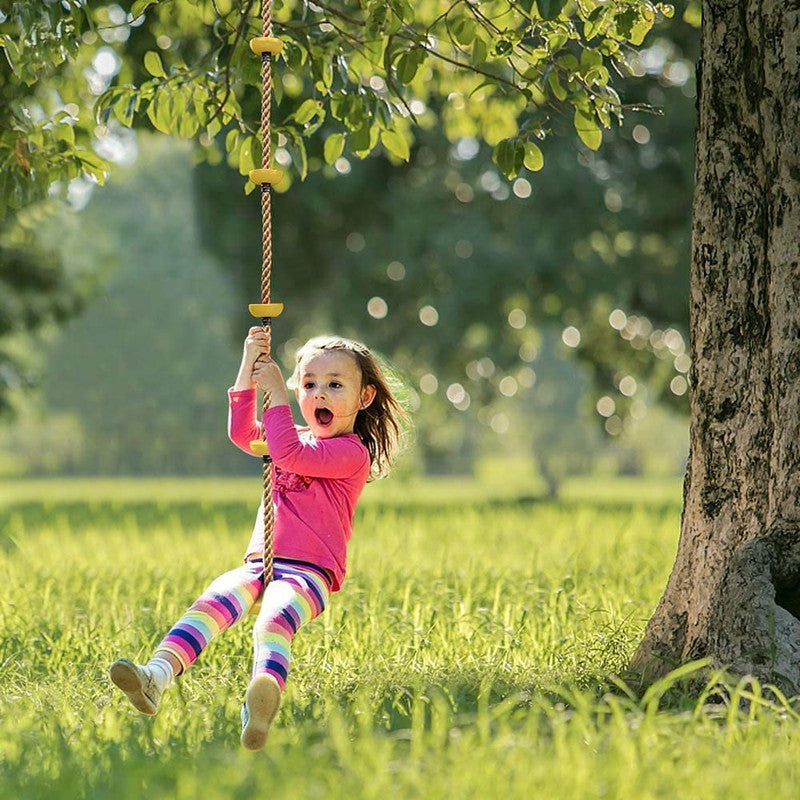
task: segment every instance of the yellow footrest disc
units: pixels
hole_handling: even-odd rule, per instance
[[[260,439],[249,441],[249,446],[252,453],[259,456],[264,456],[269,455],[269,449],[266,441]]]
[[[266,184],[274,185],[279,183],[283,180],[284,174],[283,170],[272,168],[259,168],[250,171],[248,175],[249,179],[252,183],[257,185]]]
[[[268,53],[274,55],[280,54],[284,46],[283,41],[277,38],[271,37],[257,37],[250,40],[249,44],[252,51],[256,54],[260,55],[264,53]]]
[[[249,311],[254,317],[265,318],[271,318],[279,316],[282,312],[284,308],[284,304],[280,303],[272,303],[266,304],[260,303],[248,304]]]

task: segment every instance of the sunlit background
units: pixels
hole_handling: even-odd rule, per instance
[[[556,493],[565,478],[576,475],[680,476],[685,465],[690,361],[687,339],[689,232],[693,145],[695,28],[678,19],[663,22],[631,63],[627,125],[610,131],[596,154],[568,135],[546,142],[547,169],[506,180],[466,123],[460,136],[423,126],[408,165],[394,166],[376,155],[363,161],[342,156],[329,166],[312,157],[308,179],[275,195],[273,299],[288,306],[274,328],[275,352],[288,373],[297,347],[310,335],[332,331],[362,339],[384,358],[414,419],[414,432],[399,469],[401,475],[469,474],[510,469],[529,476],[533,490]],[[259,299],[260,233],[258,199],[245,194],[237,165],[198,163],[190,144],[162,136],[132,132],[113,122],[95,127],[98,151],[116,165],[108,185],[101,189],[82,177],[62,188],[67,201],[32,207],[20,215],[20,223],[89,286],[85,311],[62,328],[8,340],[6,347],[29,365],[30,382],[40,389],[15,394],[15,414],[0,426],[0,474],[7,478],[39,475],[238,474],[259,469],[226,441],[226,391],[235,375],[248,320],[246,304]],[[93,94],[100,96],[122,66],[111,46],[101,46],[84,73]],[[110,44],[131,34],[126,11],[109,5],[109,28],[85,34]],[[281,84],[286,97],[301,95],[304,77],[285,72]],[[453,92],[444,113],[456,115],[465,98]],[[280,139],[274,160],[285,167],[292,158]],[[425,121],[426,103],[416,99],[410,109]],[[165,52],[173,45],[165,34],[156,43]]]

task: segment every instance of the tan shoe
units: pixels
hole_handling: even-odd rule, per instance
[[[242,726],[241,743],[246,749],[255,751],[263,748],[267,740],[270,728],[279,708],[282,693],[279,685],[275,678],[271,675],[264,673],[253,678],[247,690],[246,699],[241,711]]]
[[[136,709],[146,715],[156,715],[162,692],[149,670],[139,666],[127,659],[119,659],[112,664],[109,671],[109,675],[113,683],[123,691]]]

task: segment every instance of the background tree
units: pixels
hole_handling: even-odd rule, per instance
[[[45,202],[29,206],[22,214],[9,217],[0,221],[0,417],[14,417],[24,399],[38,383],[42,358],[30,344],[30,337],[54,325],[61,325],[81,312],[96,289],[99,274],[93,270],[69,269],[58,256],[56,248],[44,246],[38,234],[41,227],[47,224],[54,211]]]

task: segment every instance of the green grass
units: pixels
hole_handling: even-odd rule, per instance
[[[155,720],[137,715],[109,685],[105,669],[119,655],[142,659],[210,578],[239,561],[255,512],[258,482],[238,481],[127,481],[8,484],[0,493],[0,798],[250,798],[259,795],[298,798],[478,798],[727,798],[796,797],[800,768],[800,728],[791,707],[763,702],[711,706],[674,691],[668,704],[657,702],[667,683],[642,700],[609,689],[611,676],[623,669],[660,594],[674,556],[680,516],[680,484],[572,483],[557,505],[527,497],[519,481],[444,481],[422,486],[391,481],[368,487],[357,521],[348,579],[326,612],[297,635],[289,687],[268,747],[256,755],[240,749],[238,712],[250,667],[249,621],[223,634],[167,696]]]

